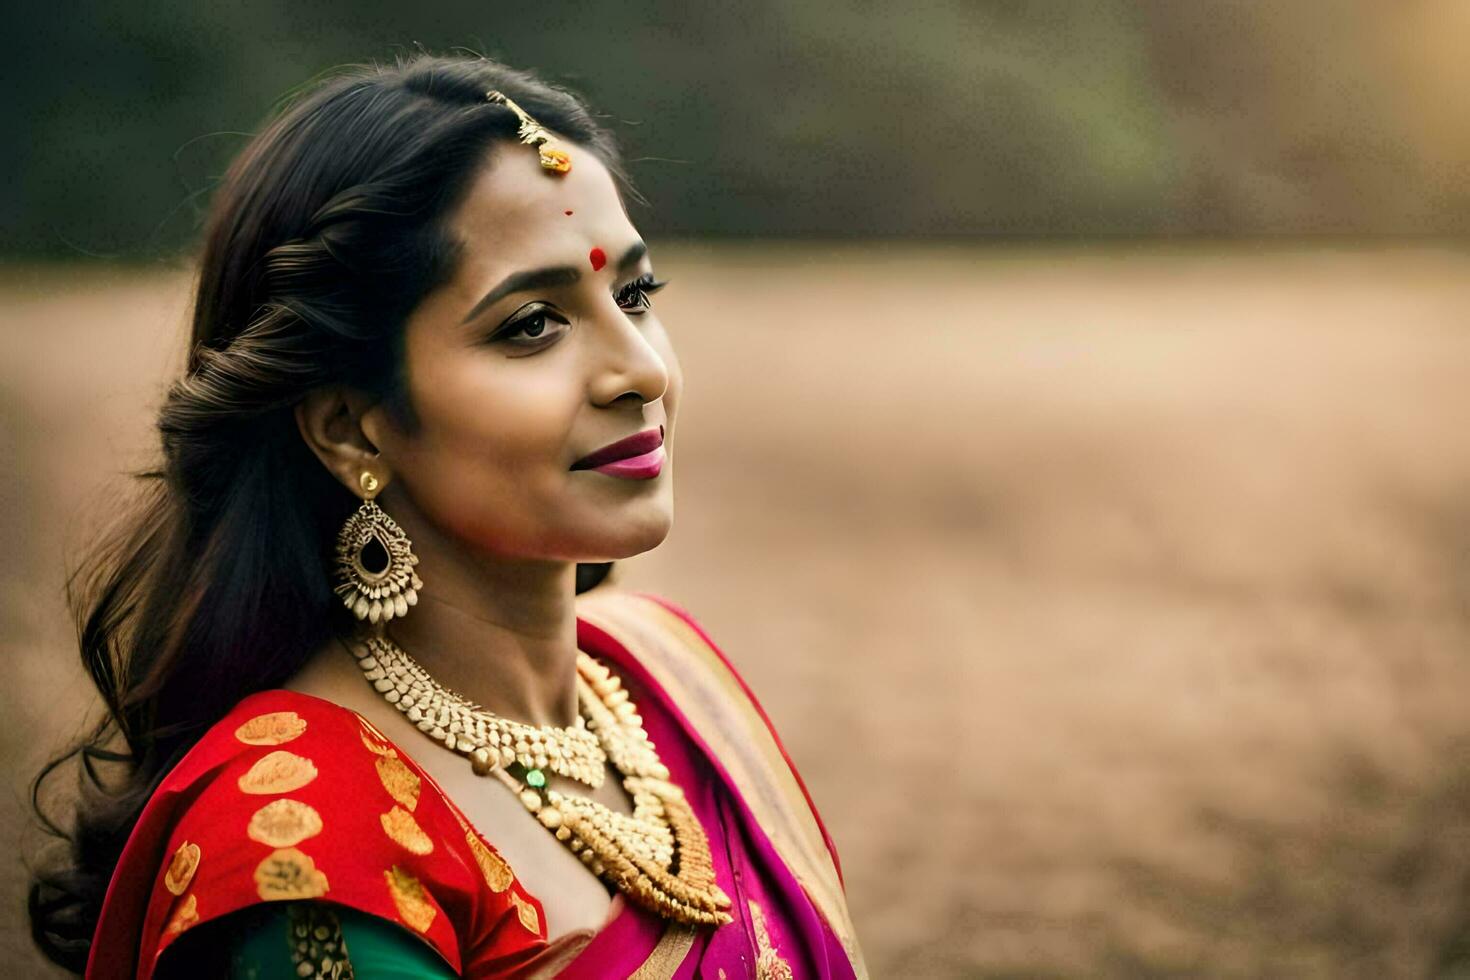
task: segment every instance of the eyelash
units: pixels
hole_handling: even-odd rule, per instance
[[[666,285],[667,281],[656,281],[651,273],[644,273],[643,275],[629,283],[615,294],[619,307],[630,313],[640,314],[651,307],[649,296]]]

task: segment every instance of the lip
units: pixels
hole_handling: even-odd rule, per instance
[[[571,466],[571,470],[596,469],[608,472],[607,464],[622,463],[650,463],[655,456],[660,463],[663,457],[663,425],[646,430],[603,447],[580,459]]]
[[[657,477],[661,471],[665,458],[665,449],[661,445],[647,453],[606,463],[592,468],[592,471],[620,478],[640,480],[648,480]]]

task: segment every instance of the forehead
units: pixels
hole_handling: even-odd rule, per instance
[[[522,144],[500,142],[489,151],[449,223],[450,230],[464,245],[464,272],[477,279],[518,269],[565,264],[585,256],[591,247],[601,246],[611,254],[638,239],[609,171],[590,150],[560,140],[556,145],[571,156],[572,170],[559,176],[540,167],[537,150]]]

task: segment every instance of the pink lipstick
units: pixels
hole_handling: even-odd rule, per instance
[[[608,445],[582,458],[572,465],[571,470],[591,469],[613,476],[631,479],[650,479],[659,475],[665,459],[665,451],[663,445],[663,427],[659,426]]]

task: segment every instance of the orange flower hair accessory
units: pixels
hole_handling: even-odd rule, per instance
[[[512,100],[497,90],[491,90],[486,95],[488,101],[506,106],[520,119],[518,134],[520,141],[537,149],[541,166],[549,172],[559,175],[569,172],[572,166],[570,156],[563,151],[547,145],[553,140],[551,134],[546,130]]]

